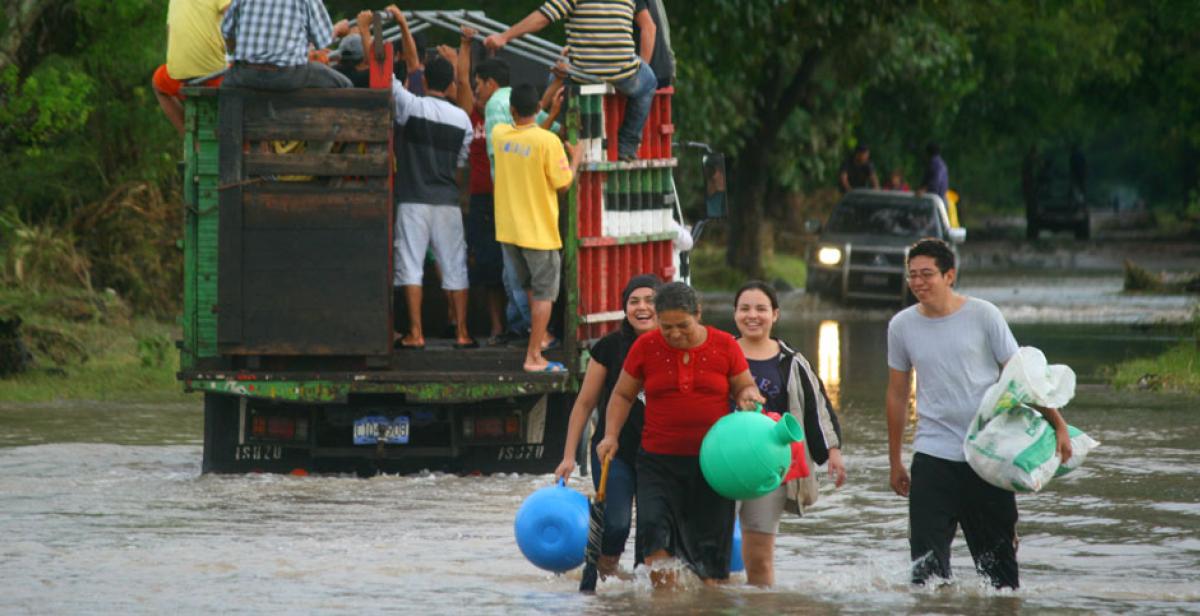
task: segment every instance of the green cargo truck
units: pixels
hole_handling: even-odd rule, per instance
[[[523,349],[505,347],[458,350],[429,337],[425,351],[393,350],[392,333],[405,309],[392,288],[393,177],[393,106],[390,89],[310,90],[287,93],[195,88],[187,90],[185,150],[184,307],[179,378],[187,391],[204,393],[203,472],[407,472],[429,469],[457,472],[550,472],[561,458],[570,407],[586,365],[588,345],[617,326],[622,316],[618,292],[627,277],[643,271],[673,277],[670,221],[678,216],[672,173],[677,161],[671,156],[670,89],[658,92],[639,161],[617,163],[607,150],[621,103],[606,85],[571,85],[565,120],[570,140],[587,144],[591,151],[561,209],[564,244],[562,290],[551,322],[563,344],[547,356],[569,366],[566,374],[532,374],[522,371]],[[439,332],[447,322],[434,267],[426,268],[425,331]],[[473,312],[482,312],[483,298],[472,298]]]

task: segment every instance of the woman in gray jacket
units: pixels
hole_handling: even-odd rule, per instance
[[[772,329],[780,314],[776,292],[762,281],[752,281],[745,284],[734,297],[734,318],[739,334],[738,342],[746,357],[753,377],[767,403],[766,410],[791,413],[804,424],[806,446],[810,467],[828,462],[828,472],[838,487],[844,484],[846,473],[841,454],[840,426],[821,382],[804,356],[790,348],[782,341],[771,336]],[[774,584],[773,554],[775,538],[784,509],[798,513],[815,499],[813,479],[792,479],[771,493],[753,500],[738,502],[739,515],[743,536],[742,549],[748,584],[767,587]]]

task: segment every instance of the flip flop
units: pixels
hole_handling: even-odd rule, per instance
[[[479,348],[479,343],[473,339],[469,342],[465,343],[455,342],[452,347],[459,350],[466,349],[472,349]]]
[[[422,350],[426,347],[424,344],[416,345],[408,345],[403,343],[403,339],[396,339],[393,344],[393,348],[396,350]]]
[[[555,361],[549,361],[545,367],[539,370],[526,370],[526,372],[533,373],[563,373],[567,371],[563,363]]]
[[[546,342],[542,346],[542,351],[556,349],[561,346],[561,342],[558,338],[554,338]]]

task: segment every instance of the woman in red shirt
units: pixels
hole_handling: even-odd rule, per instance
[[[597,455],[602,460],[618,452],[618,437],[640,389],[645,393],[645,414],[641,450],[637,458],[637,551],[648,566],[676,556],[707,583],[728,579],[734,517],[734,502],[717,494],[703,478],[698,460],[701,443],[710,426],[729,412],[729,399],[734,396],[740,408],[749,409],[763,401],[740,348],[731,334],[700,324],[700,308],[695,292],[686,284],[677,282],[661,286],[654,295],[659,329],[640,336],[631,348],[609,402],[604,439],[597,445]],[[651,578],[657,588],[673,584],[673,574],[652,570]]]

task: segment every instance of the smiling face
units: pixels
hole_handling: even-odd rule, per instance
[[[758,289],[747,289],[738,296],[734,316],[735,323],[741,335],[748,339],[755,340],[769,338],[773,325],[779,319],[779,310],[772,307],[771,301],[767,294]]]
[[[956,270],[952,268],[943,273],[938,268],[937,262],[933,257],[921,255],[910,258],[908,265],[908,284],[914,295],[921,304],[937,304],[943,301],[952,291],[952,287],[956,274]]]
[[[654,329],[658,324],[654,304],[654,289],[647,287],[643,287],[633,290],[625,304],[625,317],[638,335]]]
[[[688,349],[693,347],[698,341],[702,327],[699,322],[699,315],[694,315],[682,310],[666,310],[658,313],[658,325],[669,346],[678,349]]]

